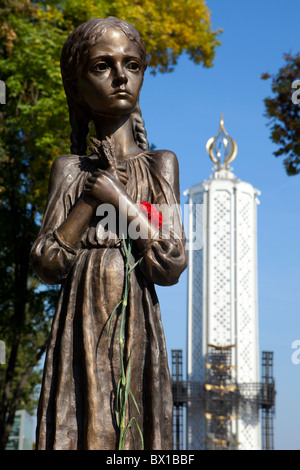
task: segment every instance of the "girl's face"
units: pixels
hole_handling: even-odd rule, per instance
[[[98,42],[90,49],[88,62],[81,75],[78,79],[77,85],[80,98],[88,107],[93,115],[112,116],[123,116],[131,113],[138,99],[143,80],[144,71],[138,47],[134,42],[129,40],[125,34],[120,30],[116,29],[110,29],[100,37]]]

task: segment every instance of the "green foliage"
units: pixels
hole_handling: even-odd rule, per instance
[[[141,35],[145,44],[148,55],[148,62],[153,72],[168,72],[172,71],[182,53],[186,53],[197,65],[201,63],[206,67],[212,67],[216,46],[221,45],[217,38],[221,31],[211,31],[210,13],[204,0],[143,0],[132,2],[125,0],[116,0],[111,2],[111,8],[110,13],[115,16],[119,14],[121,18],[127,20],[135,26]]]
[[[276,75],[269,75],[267,72],[260,77],[265,80],[271,78],[272,81],[271,86],[273,97],[268,97],[264,100],[266,111],[266,115],[269,119],[269,123],[271,128],[271,139],[279,148],[273,153],[277,157],[284,156],[284,164],[287,175],[295,175],[300,173],[300,104],[293,103],[292,99],[292,95],[295,90],[292,88],[292,84],[295,80],[300,79],[300,53],[293,56],[285,53],[284,58],[285,62],[284,66],[280,68]]]
[[[28,0],[3,0],[0,5],[0,79],[6,83],[6,104],[0,106],[0,273],[2,281],[0,287],[0,340],[5,341],[7,348],[7,365],[0,367],[0,448],[4,448],[16,409],[21,406],[32,412],[35,407],[35,389],[40,383],[40,373],[35,369],[45,350],[58,289],[43,286],[32,271],[29,261],[30,248],[37,235],[47,196],[50,169],[54,159],[59,155],[69,153],[69,116],[61,78],[59,62],[62,46],[68,35],[75,27],[92,17],[104,17],[112,15],[128,20],[138,29],[146,45],[149,65],[153,72],[170,72],[175,66],[180,55],[185,52],[195,63],[208,67],[212,65],[215,49],[220,44],[216,37],[221,33],[212,31],[209,12],[203,0],[137,0],[133,2],[126,0],[40,0],[32,2]]]
[[[176,64],[179,56],[185,51],[195,63],[202,63],[207,67],[211,67],[216,46],[220,44],[217,37],[220,32],[212,32],[209,13],[204,1],[194,0],[158,0],[129,2],[125,0],[106,1],[92,0],[41,1],[35,2],[6,0],[6,7],[2,8],[0,24],[0,78],[6,83],[7,93],[7,104],[2,107],[0,119],[0,156],[7,158],[8,152],[13,160],[25,160],[24,177],[30,186],[31,201],[42,211],[47,193],[47,181],[51,165],[55,157],[68,152],[70,130],[66,102],[61,79],[59,63],[61,48],[67,36],[75,27],[92,17],[113,15],[121,17],[131,22],[137,28],[144,40],[148,54],[148,63],[153,72],[170,72]],[[13,157],[10,143],[13,138],[17,153]]]

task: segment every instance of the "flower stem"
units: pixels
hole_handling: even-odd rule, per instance
[[[118,337],[120,358],[121,374],[117,389],[116,404],[116,421],[120,431],[118,449],[123,450],[127,433],[134,421],[135,423],[141,438],[142,450],[144,446],[142,432],[135,417],[131,418],[128,424],[126,426],[126,409],[129,395],[130,395],[136,408],[138,413],[140,412],[135,399],[130,388],[132,351],[130,351],[129,361],[125,372],[124,357],[124,325],[129,292],[130,284],[130,274],[139,262],[135,263],[130,269],[131,244],[131,240],[129,240],[128,247],[123,235],[123,246],[125,254],[125,278],[123,298],[117,305],[113,311],[109,322],[108,337],[109,334],[112,318],[115,313],[118,306],[122,304],[121,315],[120,328]]]

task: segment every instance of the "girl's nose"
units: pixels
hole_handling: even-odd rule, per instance
[[[118,66],[117,68],[116,66],[116,71],[113,83],[114,86],[119,86],[128,82],[128,79],[123,67],[122,66]]]

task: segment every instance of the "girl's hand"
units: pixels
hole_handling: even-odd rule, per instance
[[[118,207],[119,201],[120,196],[126,194],[125,190],[123,186],[119,180],[114,176],[115,169],[111,166],[109,170],[99,170],[95,172],[89,177],[88,177],[84,187],[83,195],[95,200],[98,204],[105,203],[114,205],[114,207]]]
[[[128,179],[128,178],[125,166],[121,164],[116,163],[114,164],[109,166],[106,170],[108,174],[109,174],[121,182],[123,186],[126,186]]]

